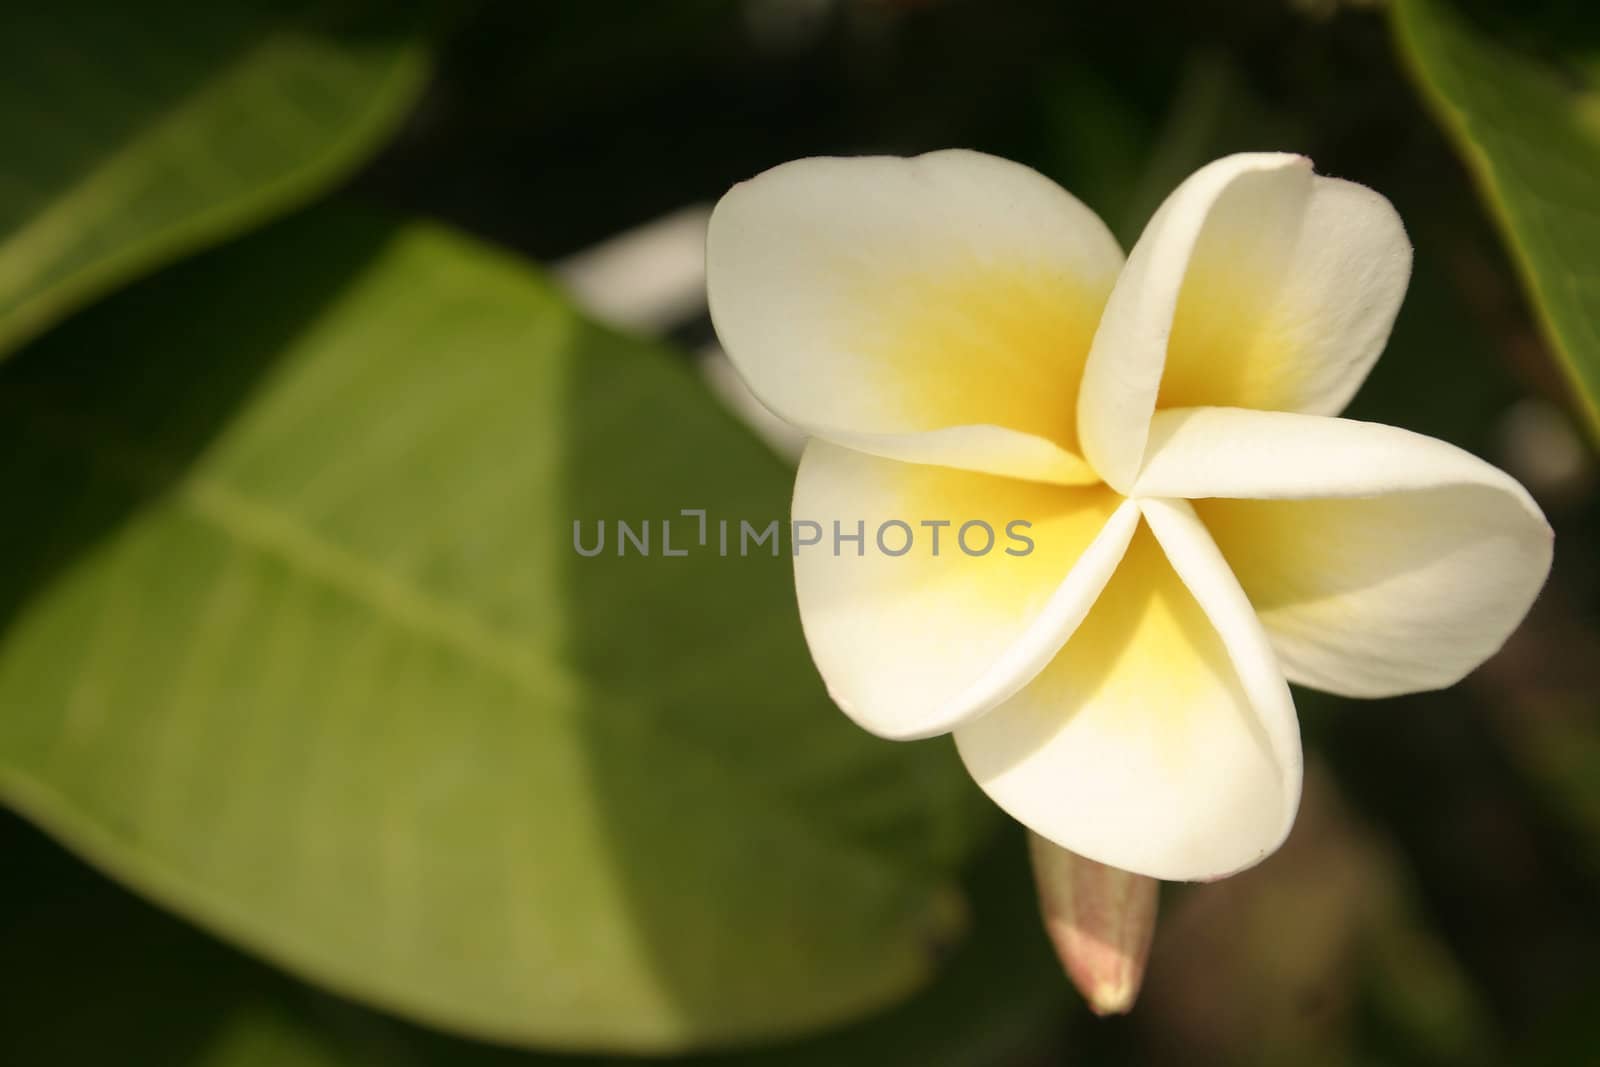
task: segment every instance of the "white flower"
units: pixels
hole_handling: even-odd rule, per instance
[[[1299,801],[1302,759],[1288,681],[1366,698],[1448,686],[1497,650],[1528,609],[1550,568],[1551,532],[1530,496],[1508,476],[1451,445],[1395,428],[1337,418],[1382,350],[1408,281],[1411,249],[1393,207],[1366,187],[1315,175],[1307,158],[1282,154],[1233,155],[1202,168],[1163,203],[1126,261],[1106,227],[1075,198],[1027,167],[970,151],[947,151],[911,158],[805,159],[780,166],[732,189],[716,206],[708,232],[708,298],[719,337],[752,390],[775,412],[811,435],[796,478],[794,517],[868,530],[866,551],[818,546],[794,557],[799,606],[810,651],[836,702],[861,726],[890,739],[953,733],[967,769],[999,806],[1051,843],[1101,863],[1161,879],[1213,879],[1258,862],[1285,838]],[[1031,521],[1032,553],[971,556],[951,548],[958,524]],[[876,549],[871,531],[895,518],[919,533],[914,550],[897,558]],[[951,519],[935,556],[921,521]]]

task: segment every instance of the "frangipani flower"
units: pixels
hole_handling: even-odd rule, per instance
[[[1410,245],[1390,203],[1361,185],[1315,175],[1307,158],[1283,154],[1236,154],[1200,169],[1165,201],[1126,260],[1105,226],[1079,201],[1029,168],[971,151],[942,151],[914,158],[800,159],[735,187],[717,205],[708,230],[708,293],[715,326],[734,364],[764,404],[811,435],[796,477],[794,517],[868,531],[865,545],[795,553],[796,590],[808,645],[833,698],[860,726],[889,739],[953,734],[965,766],[994,801],[1047,842],[1103,864],[1159,879],[1214,879],[1253,864],[1277,848],[1292,824],[1301,789],[1301,742],[1287,681],[1363,698],[1449,686],[1497,650],[1528,609],[1550,568],[1552,535],[1538,507],[1512,478],[1453,446],[1399,429],[1337,418],[1384,347],[1410,274]],[[972,519],[999,529],[1023,519],[1032,552],[968,554],[953,538]],[[870,532],[895,519],[922,535],[949,519],[939,551],[923,535],[901,555],[877,550]]]

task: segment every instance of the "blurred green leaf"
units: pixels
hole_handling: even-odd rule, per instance
[[[0,940],[6,947],[7,966],[30,980],[11,984],[0,1002],[0,1062],[19,1067],[342,1067],[380,1062],[350,1055],[346,1036],[313,1013],[322,1007],[316,997],[264,966],[242,957],[112,886],[54,848],[13,817],[0,813],[0,854],[5,855],[6,877],[0,880]]]
[[[1055,1062],[1048,1054],[1066,1032],[1067,1007],[1074,996],[1044,933],[1035,896],[1031,865],[1020,829],[1013,826],[971,865],[968,884],[972,908],[972,932],[946,964],[938,980],[911,1001],[869,1020],[799,1043],[740,1056],[705,1058],[705,1067],[1000,1067],[1007,1064]]]
[[[403,117],[421,88],[427,59],[407,3],[382,9],[255,0],[224,0],[199,6],[168,0],[128,5],[106,0],[57,0],[46,4],[8,4],[0,18],[0,142],[8,146],[0,168],[0,353],[10,350],[71,311],[121,283],[305,201],[362,162]]]
[[[0,372],[0,493],[28,520],[3,525],[0,615],[0,796],[125,883],[317,983],[441,1026],[502,1040],[554,1047],[660,1050],[772,1037],[854,1017],[903,997],[927,979],[964,922],[955,871],[987,812],[945,742],[891,746],[864,735],[831,706],[805,655],[786,558],[718,556],[714,547],[662,559],[659,521],[701,506],[715,519],[787,520],[790,474],[711,400],[684,360],[586,323],[526,267],[440,229],[319,211],[186,264],[77,317]],[[656,556],[576,555],[572,523],[651,520]],[[672,539],[691,545],[696,523],[679,518]]]
[[[617,1067],[641,1061],[517,1052],[446,1037],[315,992],[144,904],[86,869],[13,818],[0,814],[0,849],[7,858],[8,877],[0,882],[0,932],[11,968],[31,979],[0,1001],[0,1062],[17,1067],[392,1067]],[[735,1055],[716,1054],[670,1061],[684,1067],[996,1067],[1047,1051],[1060,1034],[1067,987],[1037,921],[1027,860],[1018,834],[1010,834],[971,867],[974,934],[946,961],[937,980],[907,1003],[870,1019],[799,1042]]]
[[[1600,428],[1600,38],[1592,31],[1566,35],[1561,44],[1565,55],[1538,56],[1469,21],[1446,0],[1397,0],[1393,8],[1399,43],[1417,81],[1468,162],[1508,241],[1547,335],[1563,359],[1574,386],[1593,423]]]

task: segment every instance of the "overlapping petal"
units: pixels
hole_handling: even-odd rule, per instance
[[[836,703],[859,724],[883,737],[906,738],[941,734],[1013,694],[1042,669],[1081,620],[1119,561],[1137,520],[1136,508],[1103,487],[1064,487],[884,459],[814,439],[807,445],[797,477],[793,509],[795,522],[815,521],[819,529],[801,528],[821,541],[799,548],[794,561],[800,615],[814,660]]]
[[[1082,368],[1103,305],[1122,263],[1122,254],[1103,222],[1072,196],[1028,167],[974,152],[953,149],[908,159],[884,157],[804,159],[777,167],[729,191],[712,213],[707,244],[708,297],[717,333],[751,390],[776,413],[812,434],[874,454],[1072,484],[1097,480],[1079,456],[1074,414]]]
[[[1351,696],[1374,697],[1448,686],[1496,651],[1523,618],[1550,570],[1551,530],[1527,492],[1505,473],[1444,442],[1392,427],[1325,417],[1220,409],[1159,412],[1151,425],[1149,454],[1138,480],[1140,492],[1205,498],[1194,503],[1257,609],[1289,678],[1302,684]]]
[[[1298,805],[1302,756],[1287,679],[1350,695],[1375,696],[1448,685],[1495,651],[1528,610],[1550,567],[1551,533],[1536,505],[1512,479],[1455,447],[1400,430],[1337,419],[1385,344],[1410,276],[1411,249],[1393,207],[1370,189],[1313,174],[1308,159],[1286,154],[1233,155],[1198,171],[1161,206],[1125,264],[1105,227],[1075,199],[1024,166],[959,150],[908,159],[812,159],[784,165],[732,190],[715,209],[708,237],[708,285],[713,321],[746,383],[777,413],[813,435],[797,477],[793,516],[821,524],[795,559],[798,599],[810,650],[836,702],[862,726],[890,739],[953,732],[968,770],[1002,808],[1055,845],[1104,864],[1160,879],[1213,879],[1255,863],[1282,843]],[[1015,520],[1024,520],[1029,552],[1005,552]],[[985,524],[977,554],[958,535],[967,521]]]
[[[1001,807],[1042,837],[1096,861],[1152,877],[1179,880],[1210,879],[1251,865],[1276,848],[1291,826],[1299,797],[1301,765],[1297,726],[1288,690],[1248,602],[1192,511],[1182,502],[1144,501],[1149,528],[1140,528],[1111,581],[1064,648],[1032,683],[988,714],[955,730],[960,754],[976,780]]]
[[[1126,489],[1140,465],[1150,416],[1158,408],[1216,405],[1334,415],[1348,403],[1384,346],[1410,276],[1411,249],[1397,215],[1386,199],[1360,185],[1312,174],[1310,160],[1295,155],[1258,153],[1229,156],[1200,169],[1171,195],[1146,227],[1115,287],[1095,338],[1079,400],[1079,425],[1085,455],[1110,484]]]

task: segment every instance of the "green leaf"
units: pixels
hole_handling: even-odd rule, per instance
[[[7,146],[0,164],[0,355],[113,287],[310,199],[366,159],[408,110],[423,82],[427,58],[407,3],[378,12],[349,5],[318,7],[266,0],[220,0],[198,7],[172,0],[128,4],[105,0],[57,0],[44,4],[11,4],[0,17],[0,144]]]
[[[6,946],[8,967],[30,979],[0,1001],[0,1062],[19,1065],[151,1067],[591,1067],[639,1064],[639,1060],[545,1055],[492,1048],[421,1029],[313,991],[166,916],[88,871],[17,821],[0,814],[0,850],[7,858],[8,877],[0,882],[0,938]],[[1067,987],[1036,919],[1026,855],[1014,833],[972,865],[973,934],[945,963],[937,980],[911,1000],[886,1013],[814,1038],[732,1056],[720,1054],[671,1061],[681,1067],[979,1067],[1040,1061],[1063,1027]]]
[[[659,523],[687,507],[758,525],[787,518],[791,475],[713,402],[683,360],[587,323],[524,266],[438,228],[318,211],[178,267],[74,319],[0,372],[0,497],[11,502],[0,551],[0,796],[104,869],[192,919],[322,985],[442,1026],[500,1040],[554,1047],[661,1050],[773,1037],[853,1017],[901,998],[927,979],[963,921],[954,873],[987,812],[945,741],[895,746],[864,735],[830,705],[805,654],[787,558],[729,555],[693,545],[695,521],[678,518],[672,538],[689,556],[662,558]],[[650,519],[656,556],[577,555],[572,523]]]
[[[19,1067],[85,1067],[102,1064],[133,1067],[377,1067],[378,1057],[357,1055],[361,1049],[329,1013],[332,998],[319,998],[268,968],[226,948],[95,876],[10,816],[0,812],[0,854],[5,855],[6,877],[0,880],[0,936],[9,969],[29,980],[12,983],[0,1004],[0,1062]]]
[[[1061,1062],[1060,1049],[1051,1049],[1066,1029],[1068,1005],[1075,999],[1042,927],[1023,834],[1012,826],[972,864],[967,881],[972,907],[972,932],[943,969],[939,978],[914,999],[872,1019],[802,1042],[740,1056],[706,1057],[704,1067],[990,1067],[1004,1064]]]
[[[1593,31],[1569,33],[1561,42],[1562,55],[1541,57],[1466,19],[1445,0],[1397,0],[1393,8],[1399,44],[1419,85],[1462,152],[1509,243],[1546,334],[1561,357],[1594,427],[1600,430],[1600,43]]]

